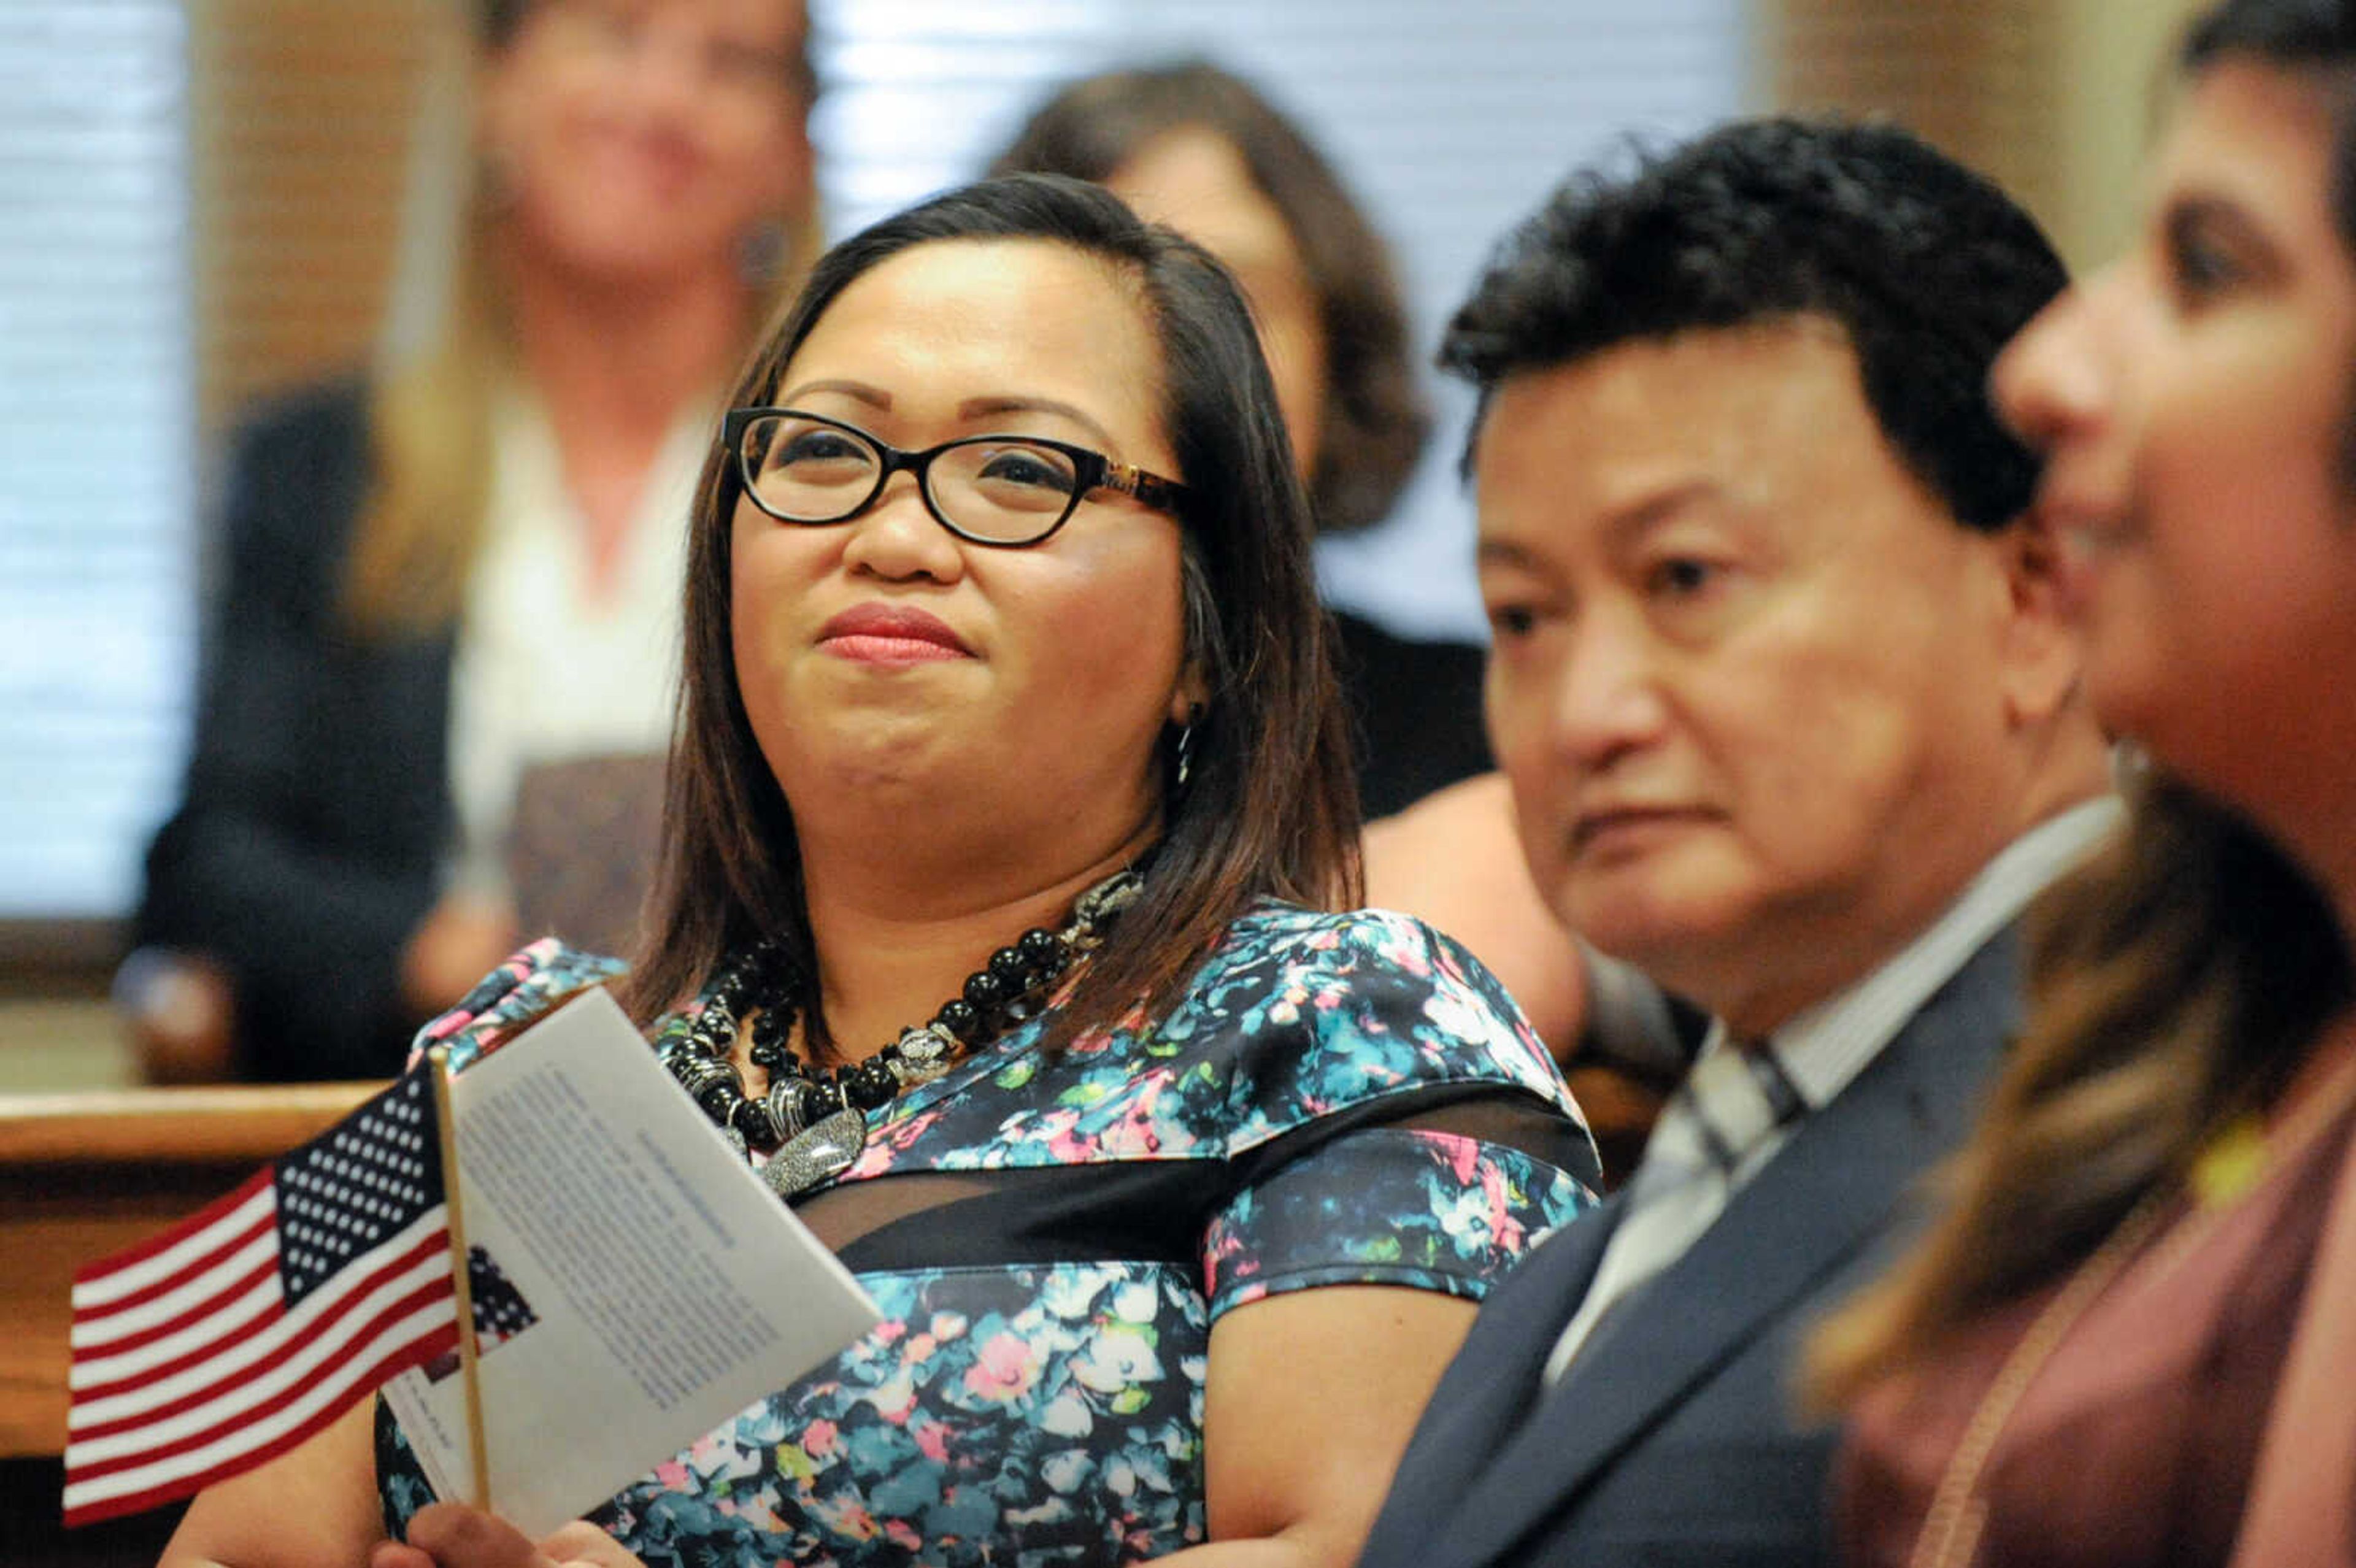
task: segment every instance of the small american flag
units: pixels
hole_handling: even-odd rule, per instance
[[[455,1346],[455,1319],[431,1065],[423,1062],[327,1133],[272,1164],[226,1197],[158,1238],[81,1270],[74,1285],[63,1520],[72,1526],[155,1507],[262,1463],[302,1442],[396,1373]]]

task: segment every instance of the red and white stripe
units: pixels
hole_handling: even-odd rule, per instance
[[[152,1508],[257,1464],[300,1443],[390,1376],[455,1345],[455,1318],[444,1209],[437,1204],[364,1253],[356,1253],[290,1311],[282,1296],[274,1172],[269,1168],[166,1234],[82,1271],[73,1288],[70,1414],[63,1516],[70,1526]]]

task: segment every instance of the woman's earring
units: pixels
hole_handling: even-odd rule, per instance
[[[1174,751],[1174,782],[1176,790],[1183,791],[1188,784],[1191,773],[1192,754],[1197,721],[1202,712],[1200,704],[1190,705],[1187,717],[1180,725]]]

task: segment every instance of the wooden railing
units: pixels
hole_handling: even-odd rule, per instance
[[[233,1188],[262,1164],[312,1137],[348,1114],[382,1084],[360,1083],[265,1087],[145,1088],[70,1094],[0,1095],[0,1458],[58,1456],[65,1444],[70,1282],[77,1268],[148,1236]]]
[[[0,1459],[54,1457],[62,1453],[66,1429],[70,1283],[77,1268],[145,1238],[232,1189],[261,1165],[323,1131],[383,1085],[360,1083],[319,1085],[139,1088],[82,1093],[0,1095]],[[1616,1180],[1632,1162],[1657,1102],[1612,1075],[1591,1070],[1573,1074]]]

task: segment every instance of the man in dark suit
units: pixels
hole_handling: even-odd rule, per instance
[[[2029,507],[2035,464],[1994,417],[1983,384],[1996,352],[2063,283],[2062,269],[2033,223],[1992,186],[1896,130],[1762,120],[1726,127],[1619,178],[1574,181],[1510,240],[1451,326],[1442,358],[1481,394],[1467,464],[1479,504],[1481,582],[1494,632],[1489,719],[1537,886],[1565,923],[1719,1019],[1622,1192],[1548,1241],[1489,1301],[1423,1419],[1363,1557],[1367,1568],[1449,1568],[1484,1563],[1805,1563],[1829,1557],[1822,1500],[1837,1432],[1794,1400],[1795,1355],[1815,1317],[1869,1278],[1909,1219],[1909,1189],[1964,1134],[2020,1007],[2013,927],[2024,904],[2099,838],[2113,818],[2103,740],[2082,705],[2051,548]]]

